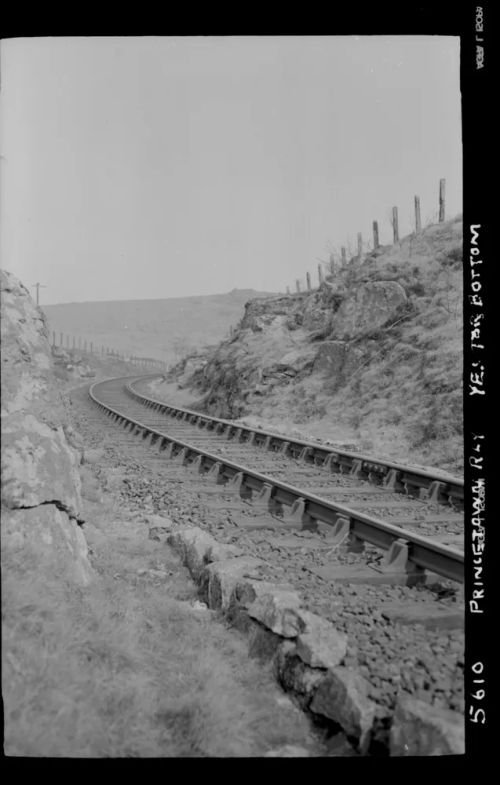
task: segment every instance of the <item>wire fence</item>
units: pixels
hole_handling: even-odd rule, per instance
[[[332,277],[338,272],[344,269],[353,263],[361,263],[364,255],[363,249],[366,244],[363,240],[363,234],[358,231],[357,236],[356,252],[353,254],[353,249],[342,246],[340,250],[340,257],[332,252],[328,262],[321,261],[317,266],[318,286],[322,285],[326,276]],[[392,229],[393,245],[400,243],[398,207],[394,206],[390,213],[390,222]],[[438,222],[445,222],[445,179],[440,179],[439,184],[439,199]],[[422,231],[420,197],[414,196],[414,234],[418,236]],[[305,289],[302,288],[304,280],[296,279],[295,284],[295,293],[313,291],[310,272],[306,272],[305,281]],[[373,238],[370,253],[381,247],[379,236],[379,222],[375,219],[372,224],[372,234]],[[293,295],[288,285],[286,289],[286,295]],[[350,258],[348,263],[348,254]]]
[[[61,332],[59,334],[59,342],[57,342],[56,331],[52,331],[52,345],[53,349],[58,348],[67,351],[77,351],[84,355],[91,355],[98,358],[112,360],[116,360],[131,363],[143,369],[157,369],[165,371],[169,371],[169,365],[166,361],[155,358],[147,357],[139,357],[126,352],[121,352],[108,346],[102,345],[78,336],[74,336]]]

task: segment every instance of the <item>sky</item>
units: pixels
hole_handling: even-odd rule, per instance
[[[0,140],[1,149],[0,234],[1,267],[15,274],[27,286],[41,282],[40,304],[104,300],[151,299],[222,293],[239,287],[282,293],[310,271],[314,281],[319,260],[336,259],[342,245],[355,249],[358,231],[367,244],[372,238],[372,221],[378,220],[381,243],[392,242],[391,209],[398,206],[401,237],[412,231],[414,195],[420,195],[423,224],[437,220],[439,179],[446,178],[446,217],[462,212],[462,165],[459,37],[445,36],[363,36],[233,37],[41,38],[1,41]]]

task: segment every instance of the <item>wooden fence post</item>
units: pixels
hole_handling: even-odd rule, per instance
[[[342,267],[345,267],[347,263],[346,256],[346,248],[344,247],[341,248],[341,253]]]
[[[322,267],[321,264],[318,264],[318,270],[319,286],[320,284],[320,287],[324,280]]]
[[[445,219],[445,179],[441,179],[439,189],[439,222],[443,222]]]
[[[55,346],[56,346],[56,335],[55,331],[53,331],[52,336],[53,336],[52,345]]]
[[[358,262],[361,262],[362,256],[362,234],[358,232],[357,237],[357,256]]]
[[[334,275],[335,271],[334,254],[332,252],[330,255],[330,269],[332,276]]]
[[[63,344],[63,334],[61,331],[60,336],[60,345],[62,348]]]
[[[399,242],[399,238],[398,215],[398,211],[397,207],[393,207],[392,215],[393,233],[393,240],[394,244]]]
[[[420,202],[420,198],[417,196],[414,197],[415,205],[415,232],[418,234],[421,230],[421,219]]]
[[[310,274],[308,271],[306,274],[306,282],[308,291],[312,290],[311,289],[311,283]]]
[[[300,292],[300,280],[298,279],[296,279],[296,288],[297,292],[301,293]]]
[[[379,234],[378,223],[377,221],[373,221],[373,233],[374,249],[378,248],[380,244],[379,241]]]

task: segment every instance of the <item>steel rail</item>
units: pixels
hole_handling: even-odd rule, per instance
[[[393,491],[410,493],[415,490],[420,498],[444,504],[448,503],[463,508],[464,502],[464,481],[458,478],[448,476],[385,460],[381,461],[367,455],[331,448],[326,445],[278,434],[262,429],[253,428],[160,401],[135,390],[133,385],[150,376],[137,378],[125,386],[128,394],[148,406],[156,406],[160,411],[201,426],[205,425],[212,430],[217,428],[219,433],[224,433],[229,438],[237,433],[240,442],[252,440],[253,445],[264,446],[272,450],[280,447],[283,452],[295,458],[302,457],[307,463],[320,464],[328,460],[332,471],[344,471],[356,477],[380,484]],[[157,373],[152,378],[159,378]]]
[[[96,389],[118,379],[95,382],[89,389],[90,397],[98,407],[117,421],[130,424],[135,434],[142,432],[143,438],[151,436],[151,444],[159,443],[160,451],[170,445],[171,457],[181,459],[182,464],[190,465],[196,461],[199,474],[211,472],[218,483],[230,482],[232,489],[257,495],[268,510],[274,505],[292,507],[292,517],[296,522],[309,520],[318,521],[334,527],[334,543],[337,534],[339,543],[350,537],[362,542],[367,542],[384,550],[404,552],[406,572],[429,570],[449,579],[460,582],[464,582],[464,556],[462,552],[401,528],[338,503],[329,501],[277,479],[265,475],[202,449],[142,423],[99,399]],[[390,571],[391,557],[387,563]]]

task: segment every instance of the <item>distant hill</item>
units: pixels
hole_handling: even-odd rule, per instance
[[[236,325],[243,315],[244,305],[248,300],[273,295],[249,289],[235,289],[228,293],[213,295],[147,300],[71,303],[43,306],[51,331],[55,331],[58,344],[60,333],[91,342],[96,346],[105,346],[130,355],[155,357],[173,363],[188,352],[222,340],[227,334],[231,326]]]

